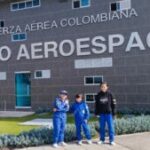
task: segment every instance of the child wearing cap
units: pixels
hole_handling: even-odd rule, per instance
[[[76,134],[79,146],[80,145],[82,145],[82,141],[81,128],[83,128],[84,133],[87,139],[88,144],[91,144],[92,143],[91,138],[90,129],[88,123],[89,118],[90,116],[89,109],[86,103],[85,102],[84,100],[83,102],[83,96],[82,94],[78,94],[74,97],[76,98],[75,102],[72,106],[71,108],[71,112],[75,113],[74,114],[75,123],[76,127]]]
[[[58,99],[57,97],[54,103],[54,104],[53,113],[54,111],[53,118],[53,129],[54,127],[53,136],[53,143],[54,141],[53,147],[57,148],[59,146],[57,145],[66,146],[66,143],[64,141],[64,137],[65,127],[67,119],[67,111],[69,111],[69,105],[68,96],[68,92],[64,90],[63,89],[60,93]]]

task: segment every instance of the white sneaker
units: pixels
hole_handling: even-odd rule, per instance
[[[115,146],[117,144],[114,142],[110,142],[110,145]]]
[[[98,141],[97,144],[101,145],[105,144],[104,141]]]
[[[92,141],[91,140],[87,140],[88,145],[89,144],[92,144]]]
[[[59,147],[57,143],[54,143],[53,146],[54,148],[58,148]]]
[[[78,145],[82,145],[83,144],[82,141],[78,141]]]
[[[62,146],[66,146],[68,145],[64,142],[60,142],[62,143],[60,143],[58,144]]]

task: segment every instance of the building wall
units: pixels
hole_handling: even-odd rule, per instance
[[[7,80],[3,81],[0,81],[0,89],[1,109],[3,109],[5,100],[7,104],[7,109],[15,109],[15,76],[14,72],[19,71],[31,71],[32,75],[31,83],[32,87],[32,108],[35,109],[42,107],[52,106],[52,102],[61,89],[66,89],[70,94],[70,100],[74,100],[73,95],[79,92],[88,93],[97,93],[99,89],[99,86],[84,86],[84,76],[98,75],[102,75],[105,81],[109,83],[111,88],[117,99],[119,109],[127,107],[134,108],[149,108],[150,104],[150,81],[149,77],[150,71],[150,57],[149,48],[146,42],[146,35],[150,32],[149,25],[150,21],[149,4],[148,0],[139,1],[141,0],[132,0],[132,6],[136,11],[138,15],[137,17],[125,18],[119,20],[117,19],[110,21],[77,26],[77,25],[70,27],[60,27],[47,30],[41,30],[27,33],[27,40],[20,42],[11,42],[11,35],[0,35],[0,46],[8,45],[12,51],[12,57],[7,62],[0,61],[0,71],[7,72]],[[88,15],[106,12],[109,12],[111,2],[115,1],[109,0],[101,2],[98,0],[91,0],[91,7],[73,10],[71,0],[66,2],[61,3],[57,0],[41,0],[41,7],[37,8],[13,12],[10,11],[10,1],[0,3],[0,19],[5,21],[5,26],[18,25],[23,26],[28,23],[41,22],[48,20],[55,20],[59,22],[62,18],[80,17]],[[33,60],[25,60],[27,59],[16,60],[16,58],[20,44],[26,44],[29,54],[31,51],[31,43],[43,42],[51,41],[55,41],[58,43],[65,39],[69,39],[75,42],[79,38],[89,37],[92,38],[100,35],[106,38],[105,43],[107,47],[107,51],[102,54],[93,54],[86,56],[77,56],[75,51],[73,55],[68,57],[64,57],[59,54],[59,57],[55,58],[52,54],[48,58]],[[74,61],[78,59],[106,58],[111,56],[113,60],[113,66],[109,67],[82,69],[74,69]],[[125,52],[126,47],[130,38],[131,32],[138,32],[145,46],[145,50],[139,50],[139,47],[134,48],[129,52]],[[112,34],[122,34],[125,38],[125,42],[120,46],[114,48],[114,53],[109,53],[108,40],[108,36]],[[51,78],[38,80],[34,79],[34,70],[51,69]],[[90,51],[92,46],[85,51]],[[92,106],[94,104],[88,104]],[[44,52],[39,53],[43,54]]]

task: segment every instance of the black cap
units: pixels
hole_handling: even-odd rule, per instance
[[[61,90],[60,93],[62,95],[68,95],[68,92],[65,90]]]

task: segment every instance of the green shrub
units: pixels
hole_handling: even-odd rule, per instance
[[[43,128],[39,129],[35,129],[28,132],[23,132],[20,134],[16,136],[14,135],[6,135],[0,136],[0,146],[1,148],[6,147],[12,147],[10,148],[19,147],[19,148],[24,147],[35,146],[47,144],[52,144],[53,140],[53,129]],[[69,125],[68,124],[65,133],[65,141],[68,142],[75,140],[76,140],[76,130],[74,125],[72,124]],[[94,127],[91,127],[91,132],[92,136],[96,136],[96,132]]]
[[[66,128],[65,135],[65,141],[67,142],[68,141],[72,141],[76,140],[76,130],[74,125],[70,124],[68,124]]]
[[[76,140],[76,130],[75,125],[69,124],[68,124],[66,129],[65,136],[65,140],[66,142],[70,142]],[[91,134],[92,137],[94,137],[98,134],[97,133],[95,129],[95,126],[92,124],[88,125],[90,126]],[[82,130],[82,135],[85,139],[85,135],[84,135]]]
[[[115,131],[117,135],[128,134],[136,133],[141,132],[146,132],[150,131],[150,116],[146,116],[142,115],[143,116],[136,116],[138,117],[132,116],[129,117],[127,116],[123,118],[116,119],[114,123],[115,123]],[[99,124],[98,122],[96,123],[95,121],[95,128],[98,133],[99,131]]]
[[[117,114],[122,116],[123,115],[150,115],[150,109],[149,108],[145,108],[139,107],[141,108],[137,107],[139,108],[125,108],[127,107],[123,108],[122,109],[117,111]]]
[[[122,118],[117,120],[115,124],[116,132],[116,134],[120,135],[121,134],[128,134],[132,133],[143,132],[150,131],[150,116],[143,116],[142,114],[142,116],[127,118]]]

